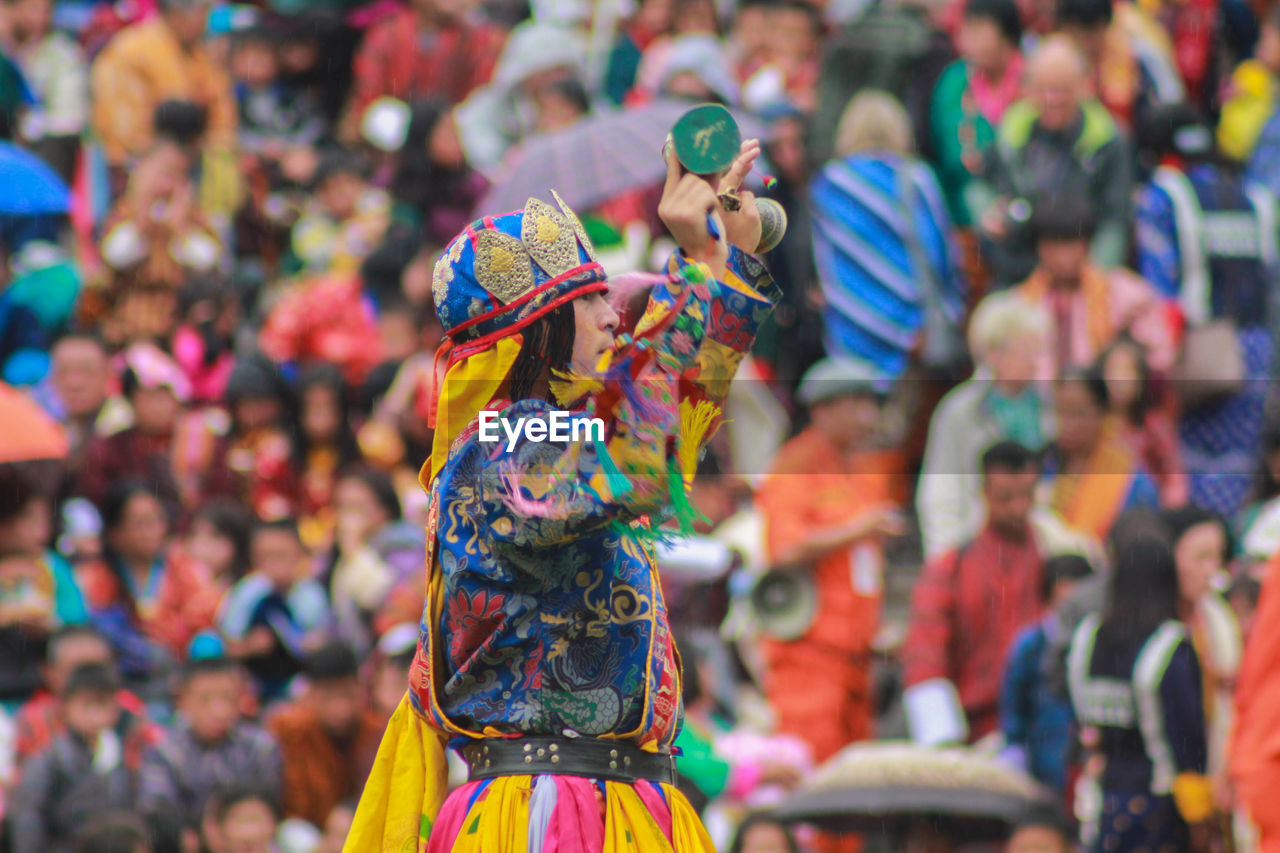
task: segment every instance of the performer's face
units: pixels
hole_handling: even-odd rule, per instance
[[[614,334],[619,322],[618,315],[605,299],[603,293],[598,292],[576,298],[573,302],[575,321],[575,334],[571,367],[582,374],[594,372],[602,356],[613,348]]]

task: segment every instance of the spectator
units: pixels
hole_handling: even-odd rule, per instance
[[[1177,567],[1168,545],[1157,537],[1139,536],[1120,547],[1104,612],[1087,617],[1073,634],[1068,661],[1070,695],[1080,725],[1098,729],[1098,750],[1105,760],[1100,780],[1102,803],[1098,832],[1090,847],[1091,851],[1173,848],[1190,849],[1190,826],[1206,823],[1213,811],[1213,798],[1206,774],[1208,755],[1200,666],[1179,615]]]
[[[990,246],[990,261],[996,282],[1005,285],[1017,283],[1031,274],[1035,266],[1034,237],[1026,228],[1032,208],[1042,195],[1073,186],[1086,195],[1099,218],[1090,242],[1090,259],[1103,268],[1120,265],[1126,254],[1131,183],[1128,146],[1105,108],[1088,94],[1088,68],[1085,59],[1070,40],[1060,36],[1044,39],[1027,64],[1028,98],[1012,105],[1001,120],[994,149],[989,152],[982,177],[970,183],[967,196],[970,211]]]
[[[74,853],[154,853],[155,849],[150,842],[148,830],[144,822],[135,816],[123,812],[115,814],[107,814],[92,821],[82,830],[77,832],[75,838]]]
[[[1225,751],[1233,716],[1233,694],[1242,654],[1241,627],[1222,594],[1226,584],[1225,566],[1231,552],[1229,532],[1222,518],[1211,512],[1193,506],[1164,512],[1164,520],[1169,528],[1171,545],[1177,567],[1180,598],[1180,617],[1186,627],[1201,668],[1209,746],[1209,770],[1218,784],[1224,783]]]
[[[353,88],[345,124],[345,136],[352,137],[367,108],[379,97],[390,96],[407,102],[433,96],[443,98],[454,104],[461,102],[473,90],[489,82],[504,42],[504,34],[495,27],[471,17],[469,4],[456,4],[432,0],[413,0],[410,4],[373,27],[364,38],[353,64]]]
[[[826,349],[829,354],[860,359],[871,363],[884,378],[897,379],[907,370],[917,349],[926,367],[948,370],[964,359],[963,344],[958,332],[964,310],[966,290],[941,193],[931,169],[909,157],[912,143],[909,119],[902,107],[887,94],[866,90],[853,98],[841,119],[836,142],[836,158],[817,175],[812,186],[814,254],[825,303]]]
[[[1102,268],[1091,260],[1089,246],[1096,222],[1089,201],[1080,194],[1044,196],[1032,215],[1029,230],[1035,245],[1038,264],[1030,276],[1015,291],[1025,300],[1044,307],[1051,319],[1048,374],[1057,376],[1069,369],[1090,366],[1118,335],[1126,332],[1142,346],[1144,355],[1153,370],[1164,371],[1172,367],[1175,351],[1173,336],[1159,293],[1147,282],[1124,270]]]
[[[124,367],[121,378],[121,393],[133,411],[133,425],[123,431],[95,438],[86,450],[85,464],[76,492],[100,506],[113,484],[131,480],[146,481],[153,487],[170,518],[180,518],[183,507],[183,498],[173,472],[174,443],[182,406],[190,397],[190,386],[179,367],[161,349],[150,343],[132,345],[123,355]]]
[[[1037,780],[1060,794],[1065,794],[1068,787],[1073,717],[1069,700],[1058,692],[1048,675],[1053,636],[1059,629],[1058,610],[1079,583],[1094,572],[1085,557],[1072,554],[1053,556],[1045,562],[1041,599],[1045,614],[1041,619],[1022,630],[1015,640],[1005,666],[1000,701],[1001,730],[1010,756]]]
[[[1255,151],[1259,138],[1266,139],[1264,128],[1275,113],[1277,104],[1277,78],[1280,74],[1280,10],[1274,9],[1261,20],[1258,42],[1252,59],[1244,60],[1232,73],[1217,130],[1217,140],[1223,154],[1237,161],[1248,161]]]
[[[300,538],[296,523],[288,518],[260,524],[251,537],[251,572],[233,587],[223,604],[218,624],[231,656],[243,662],[253,677],[263,701],[272,702],[282,698],[291,678],[298,673],[306,650],[320,645],[329,626],[331,610],[323,587],[308,576],[307,552]]]
[[[1115,7],[1107,0],[1057,0],[1057,24],[1061,32],[1070,37],[1088,60],[1094,92],[1119,123],[1127,127],[1137,124],[1148,110],[1184,99],[1185,91],[1168,38],[1146,9]]]
[[[1105,379],[1113,417],[1123,437],[1151,474],[1159,489],[1161,505],[1167,507],[1181,506],[1187,503],[1189,486],[1181,458],[1181,450],[1168,405],[1161,405],[1157,384],[1140,345],[1125,333],[1118,337],[1098,358],[1097,369]]]
[[[404,687],[408,680],[412,661],[417,648],[418,624],[406,622],[395,626],[381,635],[366,667],[369,674],[371,706],[384,719],[389,719],[404,696]]]
[[[108,218],[101,247],[102,257],[112,274],[100,299],[105,302],[104,334],[115,344],[170,336],[177,326],[178,292],[191,274],[211,272],[220,258],[221,244],[218,235],[198,207],[195,188],[187,174],[192,165],[185,151],[174,141],[159,140],[142,155],[130,173],[126,192]]]
[[[60,626],[81,623],[86,619],[85,605],[70,566],[62,557],[48,548],[51,537],[51,514],[49,500],[39,492],[30,475],[13,464],[0,464],[0,703],[12,707],[25,701],[40,685],[39,662],[42,658],[45,640]]]
[[[278,164],[288,151],[317,144],[327,132],[327,123],[319,107],[305,90],[298,90],[283,79],[279,55],[279,31],[266,26],[255,26],[234,35],[230,62],[235,96],[238,104],[238,141],[242,151],[260,156],[267,165]]]
[[[116,483],[104,499],[101,507],[105,544],[103,559],[83,567],[81,579],[92,623],[111,640],[127,682],[148,701],[156,701],[168,694],[164,679],[173,661],[183,658],[187,644],[196,633],[212,626],[219,595],[205,569],[166,544],[170,523],[162,505],[152,492],[137,482]]]
[[[67,428],[71,452],[68,464],[69,471],[75,472],[82,464],[81,455],[93,435],[109,433],[127,426],[129,417],[128,407],[120,400],[111,396],[112,377],[108,356],[101,339],[92,334],[72,333],[59,338],[50,350],[51,361],[46,392],[41,396],[44,407]]]
[[[5,0],[12,23],[10,35],[12,56],[41,104],[25,117],[21,134],[64,180],[70,184],[79,148],[79,139],[87,124],[89,112],[88,68],[84,52],[74,40],[52,28],[53,0]]]
[[[879,623],[884,561],[882,537],[902,534],[904,525],[890,487],[890,472],[874,448],[884,386],[866,364],[829,358],[809,369],[801,383],[798,399],[809,408],[810,427],[781,448],[755,499],[765,526],[769,564],[796,575],[797,582],[813,586],[819,605],[808,625],[794,635],[762,638],[766,670],[764,690],[778,717],[778,731],[798,736],[812,747],[816,761],[824,761],[849,743],[872,738],[874,713],[868,660]],[[828,674],[817,683],[811,678],[815,665]]]
[[[355,801],[346,801],[335,807],[330,813],[329,817],[324,826],[324,836],[315,853],[342,853],[345,842],[353,823],[357,805]]]
[[[242,322],[239,296],[221,277],[196,277],[187,282],[179,293],[180,322],[173,337],[171,353],[191,384],[193,401],[208,404],[220,402],[235,362],[233,337],[238,326]]]
[[[293,445],[293,467],[300,472],[299,506],[304,541],[316,545],[330,541],[333,529],[332,501],[339,471],[359,462],[360,452],[352,427],[352,412],[345,383],[339,370],[331,364],[319,363],[305,369],[298,382],[299,426]]]
[[[476,206],[490,183],[469,164],[460,138],[453,111],[442,99],[419,101],[413,106],[405,140],[401,148],[392,190],[396,200],[395,219],[413,229],[433,245],[444,245],[469,222]]]
[[[283,812],[286,817],[301,817],[316,826],[323,826],[333,808],[358,792],[370,768],[383,728],[381,718],[363,705],[357,658],[348,647],[339,643],[329,643],[308,655],[304,668],[307,687],[303,698],[279,711],[269,722],[269,728],[279,742],[284,764],[284,789]]]
[[[210,0],[159,0],[161,14],[127,27],[114,37],[96,58],[91,69],[92,97],[92,121],[109,163],[118,169],[149,149],[153,141],[152,118],[158,105],[166,99],[184,99],[203,106],[208,116],[208,145],[229,150],[235,145],[237,111],[231,85],[224,69],[215,64],[200,44],[211,5]]]
[[[1233,518],[1242,508],[1248,489],[1248,477],[1263,425],[1266,375],[1273,356],[1275,331],[1271,300],[1280,261],[1274,226],[1275,198],[1266,190],[1246,183],[1236,169],[1215,158],[1210,129],[1184,104],[1153,113],[1148,126],[1151,147],[1166,158],[1149,183],[1139,190],[1137,205],[1137,245],[1139,269],[1168,298],[1176,301],[1189,328],[1183,345],[1188,363],[1203,347],[1195,337],[1214,322],[1231,321],[1244,364],[1238,392],[1210,399],[1185,399],[1179,426],[1184,460],[1190,475],[1190,501]],[[1181,383],[1176,383],[1173,391],[1186,393]],[[1195,239],[1196,234],[1213,234],[1213,238]],[[1193,373],[1187,377],[1189,384],[1199,377]]]
[[[276,845],[280,815],[277,798],[271,790],[262,786],[257,780],[247,779],[222,785],[220,789],[212,798],[202,820],[202,834],[209,853],[273,853],[280,848]]]
[[[973,177],[981,173],[985,152],[995,144],[995,131],[1008,108],[1022,96],[1023,57],[1021,53],[1022,25],[1017,5],[1011,0],[968,0],[956,39],[961,59],[948,67],[939,78],[931,100],[929,128],[932,142],[933,160],[952,222],[959,228],[968,228],[974,223],[965,201],[965,192]]]
[[[983,495],[987,509],[987,522],[974,539],[927,562],[912,592],[910,622],[902,654],[905,686],[904,700],[911,737],[919,743],[973,742],[997,730],[1001,671],[1018,632],[1042,614],[1044,555],[1032,531],[1031,512],[1040,465],[1035,454],[1016,442],[1002,441],[989,448],[982,457]],[[994,587],[1001,589],[1000,596],[987,596],[981,591]]]
[[[227,474],[229,481],[213,481],[206,493],[216,495],[226,493],[247,505],[261,518],[274,519],[291,515],[296,501],[296,473],[291,465],[290,444],[283,428],[293,410],[292,393],[276,365],[263,356],[257,354],[239,359],[228,380],[224,402],[230,416],[230,426],[207,453],[192,458],[186,465],[191,472],[206,469],[212,474]]]
[[[1236,696],[1236,721],[1229,748],[1230,773],[1238,805],[1258,831],[1258,850],[1268,850],[1280,840],[1280,816],[1272,806],[1275,787],[1280,781],[1280,755],[1272,748],[1280,725],[1280,571],[1276,568],[1280,563],[1274,557],[1265,566],[1262,582],[1263,586],[1248,645],[1245,649]]]
[[[238,503],[223,498],[203,505],[196,511],[183,544],[184,551],[195,561],[202,565],[216,584],[223,589],[228,589],[247,574],[250,566],[249,542],[254,522],[252,511]]]
[[[1057,421],[1057,440],[1048,451],[1045,474],[1049,489],[1048,504],[1068,525],[1101,541],[1105,539],[1120,513],[1138,507],[1159,508],[1159,498],[1156,486],[1140,459],[1123,440],[1115,423],[1106,418],[1109,402],[1106,382],[1100,374],[1090,370],[1069,371],[1057,384],[1055,391],[1055,409]]]
[[[104,636],[90,626],[81,625],[65,627],[51,636],[47,645],[46,660],[42,669],[43,687],[19,709],[14,719],[16,731],[15,753],[21,763],[45,750],[51,742],[66,732],[66,716],[63,701],[71,674],[81,666],[100,665],[114,670],[115,662],[111,647]],[[115,727],[123,748],[123,759],[127,767],[139,769],[144,750],[163,739],[164,731],[149,719],[145,706],[135,695],[122,687],[115,696],[120,715]]]
[[[1004,853],[1072,853],[1078,849],[1076,829],[1073,822],[1057,804],[1044,804],[1030,807],[1014,821],[1011,833]]]
[[[372,468],[354,468],[340,474],[334,496],[336,538],[326,582],[335,611],[338,634],[356,648],[367,649],[380,631],[407,619],[416,620],[420,614],[422,594],[419,574],[422,568],[424,543],[422,531],[403,522],[399,498],[388,476]],[[406,590],[409,594],[400,607],[394,607],[405,595]]]
[[[185,665],[177,693],[177,719],[167,739],[144,756],[138,806],[145,811],[177,810],[188,827],[197,827],[220,787],[228,782],[254,782],[278,797],[281,789],[281,756],[274,739],[264,730],[240,719],[241,698],[244,690],[244,675],[238,662],[224,658],[196,658]]]
[[[313,273],[350,273],[358,269],[360,262],[380,244],[387,226],[389,214],[389,200],[384,192],[370,187],[365,176],[363,162],[354,154],[340,148],[325,154],[316,172],[312,200],[293,229],[291,240],[292,250],[306,270]]]
[[[654,40],[667,34],[672,27],[674,0],[643,0],[638,6],[633,16],[621,27],[609,57],[604,86],[604,93],[615,105],[621,105],[634,84],[643,53]]]
[[[969,351],[977,366],[973,376],[945,396],[933,413],[917,492],[916,505],[926,558],[933,559],[977,534],[983,522],[981,459],[984,450],[1000,440],[1010,439],[1038,452],[1049,440],[1053,431],[1051,407],[1046,388],[1036,381],[1036,367],[1047,347],[1049,319],[1044,310],[1008,293],[989,295],[975,310],[969,324]]]
[[[120,687],[118,677],[106,666],[89,663],[71,672],[62,699],[68,731],[53,740],[47,749],[27,762],[15,796],[12,818],[13,853],[66,853],[71,850],[75,831],[97,816],[116,810],[132,810],[135,806],[136,771],[122,762],[122,747],[115,729],[121,711],[115,699]]]

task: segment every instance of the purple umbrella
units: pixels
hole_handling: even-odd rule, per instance
[[[506,158],[492,176],[492,187],[476,210],[487,214],[521,209],[529,197],[547,199],[554,188],[571,208],[584,212],[622,193],[662,184],[667,171],[660,152],[671,127],[693,105],[683,100],[658,100],[638,108],[600,113],[564,129],[530,137]],[[764,138],[766,130],[758,121],[735,113],[743,138]],[[760,188],[760,178],[753,173],[747,184]]]

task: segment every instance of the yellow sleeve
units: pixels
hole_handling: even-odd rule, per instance
[[[1241,64],[1233,74],[1228,97],[1223,106],[1217,135],[1219,146],[1224,154],[1238,161],[1248,160],[1264,126],[1273,113],[1276,105],[1276,84],[1269,71],[1253,59]]]

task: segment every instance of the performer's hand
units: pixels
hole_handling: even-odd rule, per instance
[[[674,153],[663,152],[669,169],[658,211],[660,217],[687,258],[692,261],[707,263],[717,278],[722,277],[728,256],[728,244],[723,237],[715,240],[707,229],[708,216],[712,219],[721,235],[725,235],[725,226],[716,192],[707,181],[698,176],[685,172]]]
[[[736,211],[722,210],[724,220],[728,242],[745,253],[755,253],[761,238],[762,227],[754,193],[740,189],[760,153],[760,142],[756,139],[743,140],[739,153],[719,183],[717,194],[736,194],[740,201],[740,208]]]

